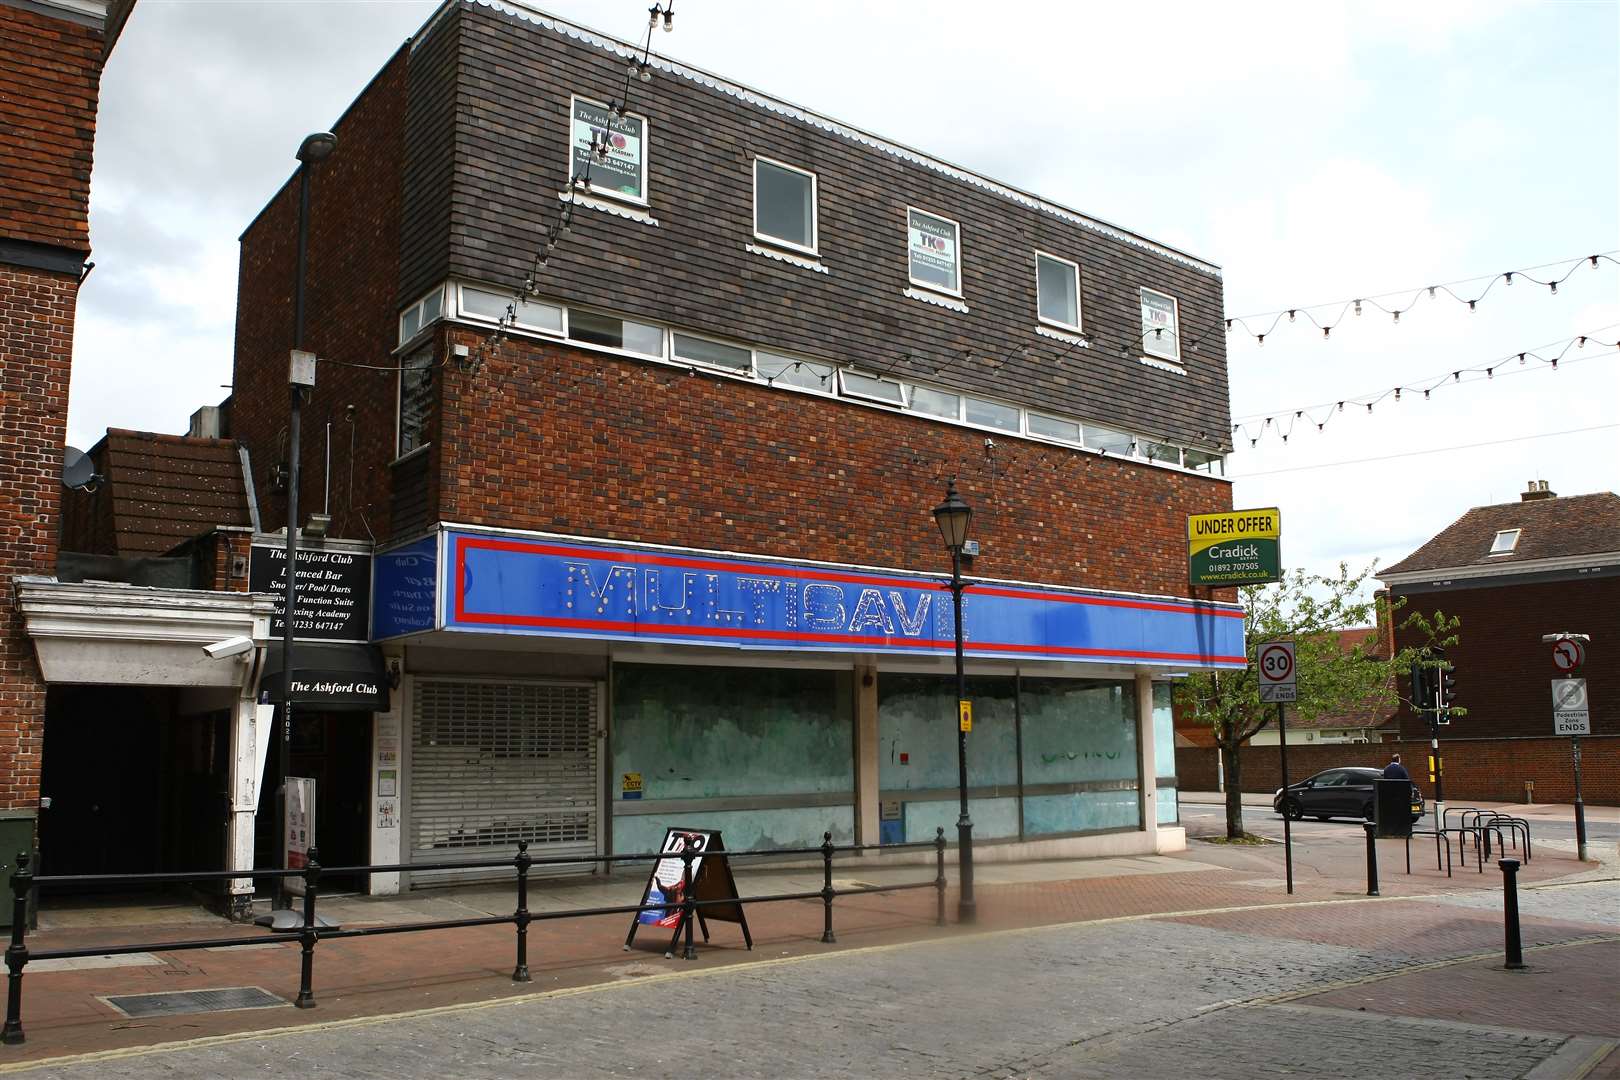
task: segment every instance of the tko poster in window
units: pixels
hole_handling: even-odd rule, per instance
[[[1178,317],[1177,301],[1173,297],[1144,288],[1140,290],[1143,340],[1142,347],[1147,355],[1167,360],[1179,362]]]
[[[610,110],[605,106],[575,97],[571,99],[572,129],[570,175],[576,177],[589,176],[591,189],[638,202],[646,202],[645,119],[637,114],[612,115],[610,124]],[[593,156],[591,149],[594,135],[598,140],[605,133],[608,146],[606,158]]]
[[[910,279],[915,284],[955,294],[960,294],[959,259],[959,227],[955,222],[913,209],[908,211],[908,250]]]

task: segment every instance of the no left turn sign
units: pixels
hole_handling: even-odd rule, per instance
[[[1585,658],[1585,649],[1583,643],[1571,638],[1561,638],[1553,644],[1552,657],[1555,669],[1561,672],[1571,672],[1580,667]]]
[[[1297,692],[1295,643],[1291,641],[1276,641],[1261,644],[1257,653],[1257,664],[1261,702],[1295,702]]]

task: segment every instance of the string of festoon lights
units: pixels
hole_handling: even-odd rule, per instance
[[[519,307],[540,295],[539,278],[555,251],[572,230],[574,212],[580,198],[590,191],[593,165],[607,161],[612,149],[612,120],[624,118],[630,110],[632,91],[637,82],[650,82],[653,76],[651,42],[654,31],[661,25],[665,32],[673,32],[673,0],[662,0],[648,8],[648,22],[643,46],[639,56],[632,54],[626,61],[623,87],[619,97],[607,103],[608,117],[601,128],[592,126],[590,144],[583,169],[569,176],[567,197],[562,199],[559,211],[536,250],[524,279],[517,286],[493,333],[459,361],[464,370],[476,370],[487,356],[500,348],[516,321]]]
[[[1506,288],[1519,283],[1548,289],[1552,295],[1577,272],[1600,269],[1604,262],[1620,266],[1616,250],[1534,266],[1430,285],[1394,290],[1325,303],[1293,306],[1276,310],[1224,318],[1224,329],[1229,334],[1239,329],[1249,334],[1261,346],[1280,326],[1304,322],[1321,331],[1321,340],[1330,340],[1332,331],[1347,320],[1353,320],[1370,311],[1390,316],[1395,325],[1422,302],[1449,299],[1473,311],[1499,286]]]
[[[1515,374],[1535,370],[1558,370],[1560,364],[1613,356],[1620,352],[1620,340],[1605,340],[1599,336],[1620,326],[1612,323],[1595,331],[1509,354],[1489,362],[1450,370],[1363,394],[1301,407],[1239,417],[1231,429],[1235,443],[1239,437],[1247,439],[1251,448],[1268,435],[1277,435],[1285,444],[1301,423],[1322,431],[1329,422],[1347,412],[1371,413],[1379,404],[1394,404],[1418,396],[1428,401],[1434,392],[1449,386],[1493,380],[1499,375]],[[1597,349],[1572,358],[1569,353]]]

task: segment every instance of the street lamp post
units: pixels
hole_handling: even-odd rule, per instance
[[[966,753],[967,737],[971,722],[971,708],[966,691],[964,661],[961,561],[973,510],[957,493],[953,477],[949,482],[945,501],[932,511],[945,543],[952,556],[952,577],[950,587],[953,596],[955,640],[955,667],[958,709],[957,743],[959,782],[959,817],[958,821],[960,884],[958,918],[961,923],[975,922],[976,907],[973,890],[972,824],[969,813]]]
[[[290,399],[284,584],[281,730],[278,742],[278,759],[281,776],[279,794],[280,866],[286,867],[288,856],[286,817],[288,802],[289,747],[292,728],[298,501],[300,484],[301,405],[305,389],[314,387],[314,356],[303,351],[305,324],[305,283],[307,262],[311,168],[327,159],[336,150],[336,136],[328,131],[307,135],[297,151],[299,192],[292,355],[289,370]],[[277,878],[277,909],[291,909],[286,878]]]

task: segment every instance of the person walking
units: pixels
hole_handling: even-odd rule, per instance
[[[1401,779],[1410,780],[1409,773],[1403,765],[1400,753],[1395,753],[1384,769],[1382,775],[1386,779]]]

